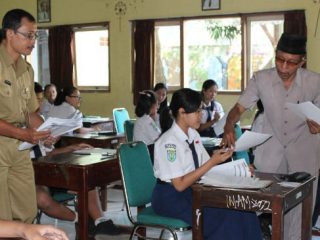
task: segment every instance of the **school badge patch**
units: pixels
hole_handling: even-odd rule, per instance
[[[174,144],[166,144],[165,147],[167,154],[167,160],[171,162],[174,162],[176,159],[176,145]]]

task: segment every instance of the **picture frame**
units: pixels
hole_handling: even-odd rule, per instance
[[[221,0],[202,0],[202,9],[203,11],[208,10],[220,10],[221,8]]]
[[[43,23],[52,21],[51,20],[51,0],[37,0],[37,19],[38,23]]]

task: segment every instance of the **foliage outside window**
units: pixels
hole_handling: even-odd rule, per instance
[[[170,89],[174,89],[182,87],[189,87],[200,91],[203,81],[210,78],[216,80],[221,91],[236,92],[242,91],[246,83],[254,71],[267,68],[274,66],[274,48],[283,30],[283,14],[276,14],[278,15],[244,16],[188,19],[179,21],[175,20],[171,21],[157,21],[155,25],[155,50],[154,83],[161,82],[166,82]],[[243,36],[244,31],[247,35]]]

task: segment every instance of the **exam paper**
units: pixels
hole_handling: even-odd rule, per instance
[[[298,104],[290,103],[286,103],[286,106],[293,112],[299,116],[304,120],[309,119],[314,121],[320,124],[320,109],[312,103],[309,101]]]
[[[218,165],[215,166],[208,171],[206,175],[209,174],[209,175],[213,174],[213,175],[217,174],[226,176],[245,177],[251,177],[251,173],[245,159],[239,159],[237,160],[225,163]]]
[[[269,139],[272,135],[268,134],[259,133],[251,131],[245,131],[241,136],[236,142],[234,151],[244,151],[261,144]]]
[[[39,131],[51,129],[51,136],[56,137],[60,136],[66,133],[70,132],[74,130],[82,127],[82,120],[80,119],[64,119],[58,118],[50,117],[36,130]],[[35,145],[27,142],[24,142],[19,145],[18,150],[24,150],[29,149]]]

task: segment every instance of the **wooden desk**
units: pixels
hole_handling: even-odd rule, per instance
[[[75,134],[71,136],[62,136],[59,142],[59,146],[66,146],[77,143],[86,143],[92,145],[93,147],[104,148],[109,148],[116,149],[120,143],[125,143],[126,139],[124,134],[120,134],[108,136],[101,135],[95,134],[89,133],[91,134]]]
[[[268,213],[272,213],[272,240],[278,240],[283,239],[283,226],[284,214],[293,207],[302,202],[302,230],[301,235],[303,240],[311,239],[311,226],[312,206],[313,184],[315,177],[308,180],[296,188],[289,188],[281,187],[273,178],[274,174],[262,173],[256,173],[262,179],[267,179],[275,181],[272,185],[265,189],[255,191],[240,189],[226,189],[200,185],[199,183],[192,186],[193,194],[193,225],[192,229],[193,235],[193,240],[203,240],[202,229],[202,211],[203,207],[214,207],[250,211],[256,211]],[[199,213],[200,217],[198,218]]]
[[[88,239],[88,190],[92,189],[97,186],[104,186],[114,181],[122,179],[118,163],[117,156],[111,157],[109,159],[101,160],[101,154],[79,155],[69,153],[67,154],[60,154],[49,157],[43,157],[36,160],[33,163],[35,174],[35,181],[37,185],[45,185],[51,187],[55,187],[68,189],[77,192],[78,198],[78,209],[79,235],[80,239],[84,240]]]

